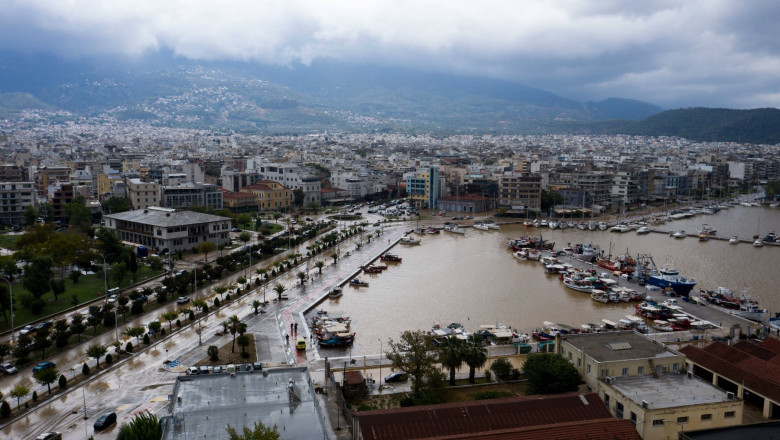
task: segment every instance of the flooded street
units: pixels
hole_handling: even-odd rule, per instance
[[[697,279],[695,291],[723,286],[738,292],[746,287],[753,298],[772,311],[780,311],[780,293],[776,285],[780,256],[780,247],[772,246],[757,248],[748,243],[733,244],[719,240],[701,242],[695,237],[704,222],[716,228],[719,237],[737,235],[750,240],[759,222],[762,237],[768,230],[780,230],[780,210],[736,206],[715,215],[702,216],[652,227],[666,231],[684,229],[692,236],[678,240],[661,233],[638,235],[634,232],[582,231],[578,229],[552,230],[545,228],[525,228],[521,225],[504,225],[500,231],[490,232],[468,229],[465,236],[446,232],[423,236],[420,246],[395,246],[391,252],[403,257],[402,263],[387,263],[390,269],[378,275],[360,274],[369,283],[368,287],[345,287],[343,296],[336,300],[325,300],[319,307],[352,317],[352,330],[358,333],[351,354],[355,356],[379,352],[381,339],[385,345],[388,338],[396,339],[406,329],[429,329],[435,321],[445,326],[451,322],[461,322],[470,332],[479,325],[501,323],[523,331],[540,327],[545,320],[576,326],[605,319],[617,320],[634,312],[634,303],[625,303],[604,305],[591,300],[589,295],[568,289],[554,276],[545,274],[539,262],[516,260],[505,246],[508,239],[526,235],[543,237],[556,242],[556,250],[570,243],[592,243],[607,251],[612,243],[613,253],[651,254],[659,267],[670,256],[683,276]],[[331,350],[334,356],[346,354],[340,350]]]

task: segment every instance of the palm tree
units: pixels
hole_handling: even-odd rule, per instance
[[[301,282],[301,286],[303,286],[305,281],[306,275],[306,273],[302,271],[301,271],[297,273],[297,277],[299,278]]]
[[[254,309],[254,313],[256,314],[258,313],[258,309],[261,305],[262,304],[259,300],[255,300],[252,302],[252,306]]]
[[[439,353],[439,358],[441,365],[449,370],[449,382],[451,386],[455,386],[455,372],[460,368],[464,361],[464,342],[453,335],[450,335],[440,343],[438,347]]]
[[[234,352],[235,343],[236,335],[238,332],[242,323],[241,324],[240,320],[236,315],[232,315],[228,320],[229,326],[228,328],[233,337],[232,346],[231,352]]]
[[[476,333],[472,333],[465,342],[464,351],[464,361],[469,367],[469,383],[474,384],[475,382],[475,370],[484,366],[487,361],[487,351],[483,344],[483,339],[481,335]]]
[[[168,321],[169,325],[169,331],[173,330],[172,329],[172,322],[178,318],[179,314],[176,312],[166,312],[161,315],[161,319]]]
[[[331,253],[331,257],[334,261],[334,264],[336,264],[338,257],[338,253],[333,253],[332,255]]]
[[[325,264],[323,261],[319,260],[315,263],[315,267],[317,267],[320,275],[322,272],[322,268],[323,268]]]
[[[286,290],[285,286],[281,284],[276,284],[273,289],[278,295],[278,300],[281,301],[283,292]]]

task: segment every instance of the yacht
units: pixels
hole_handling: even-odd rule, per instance
[[[684,230],[678,230],[670,235],[677,239],[681,239],[686,237],[687,236]]]
[[[733,236],[729,239],[729,243],[733,244],[737,244],[739,243],[739,239],[737,235]]]
[[[650,228],[647,226],[642,226],[638,229],[637,230],[637,234],[646,234],[650,232]]]

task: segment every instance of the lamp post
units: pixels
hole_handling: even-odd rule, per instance
[[[114,256],[117,254],[111,253],[107,254],[100,254],[103,259],[104,279],[104,293],[107,297],[108,295],[107,278],[106,257],[114,255]],[[118,328],[117,311],[116,306],[114,306],[115,330],[115,338],[118,343]]]
[[[8,283],[9,287],[10,304],[11,326],[11,340],[13,346],[15,342],[14,329],[14,324],[13,320],[14,318],[13,297],[12,282],[9,278],[3,277],[1,278]]]
[[[381,373],[382,365],[382,353],[383,355],[382,346],[382,342],[381,338],[379,339],[380,345],[379,366],[379,386],[378,388],[380,392],[382,389],[382,371]]]
[[[202,344],[201,329],[201,317],[199,313],[198,320],[198,331],[197,331],[199,339],[199,346],[203,345]],[[197,290],[197,264],[196,264],[193,269],[194,275],[194,294]],[[203,311],[204,310],[201,310],[201,315]]]

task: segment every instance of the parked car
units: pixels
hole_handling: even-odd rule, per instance
[[[215,374],[222,373],[223,371],[223,367],[221,366],[214,366],[212,370],[212,373]]]
[[[2,362],[4,363],[0,363],[0,372],[4,373],[5,374],[14,374],[18,372],[18,369],[10,363],[8,362]]]
[[[137,302],[146,303],[148,300],[147,296],[143,294],[137,298],[133,300],[133,302]]]
[[[52,431],[54,432],[46,432],[39,435],[34,439],[36,440],[61,440],[62,436],[60,432]]]
[[[385,383],[402,382],[406,381],[408,378],[407,374],[402,372],[395,372],[388,375],[384,378]]]
[[[35,331],[35,327],[32,325],[25,325],[19,333],[20,336],[25,335],[27,335],[34,332]]]
[[[54,362],[50,362],[46,361],[48,362],[42,362],[37,365],[33,368],[33,374],[34,374],[40,371],[50,368],[56,368],[56,364]]]
[[[209,367],[207,366],[200,366],[199,369],[199,374],[209,374]]]
[[[93,426],[95,430],[102,430],[110,426],[116,422],[117,418],[116,413],[112,412],[110,413],[106,413],[101,415],[95,422]]]
[[[198,367],[192,366],[194,367],[188,367],[186,371],[186,374],[189,375],[196,375],[200,374],[200,371]]]
[[[243,231],[239,228],[235,228],[235,227],[231,229],[231,232],[241,232]]]
[[[190,301],[190,298],[187,296],[179,296],[177,300],[177,304],[184,304]]]
[[[117,296],[118,295],[114,294],[108,297],[107,303],[112,304],[116,302],[117,300]]]
[[[307,218],[306,216],[305,221],[310,222],[314,221],[313,220],[312,218],[308,217]]]

